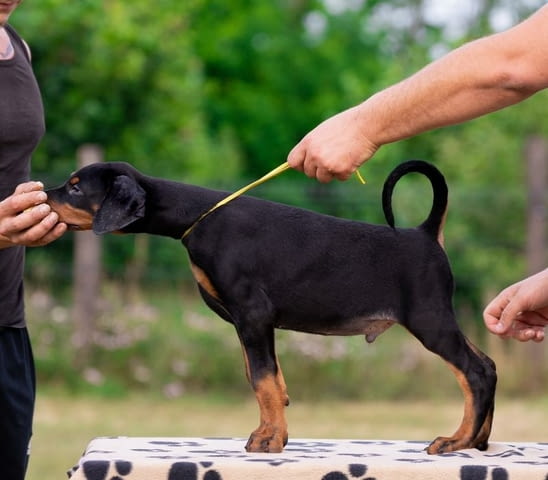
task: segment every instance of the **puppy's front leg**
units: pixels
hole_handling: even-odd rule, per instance
[[[275,376],[268,375],[257,382],[254,388],[260,411],[260,424],[258,428],[252,432],[246,446],[247,452],[258,452],[281,453],[288,440],[287,424],[284,409],[290,403],[286,393],[284,380],[280,370],[278,372]]]
[[[246,446],[247,452],[281,453],[288,440],[287,423],[285,416],[285,408],[289,403],[285,381],[274,350],[274,329],[259,334],[257,330],[253,328],[253,333],[245,332],[239,332],[245,360],[247,377],[256,395],[260,411],[260,423],[258,428],[252,432]]]

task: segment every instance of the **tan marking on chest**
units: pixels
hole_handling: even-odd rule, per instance
[[[211,281],[204,271],[190,260],[190,265],[191,271],[197,283],[210,295],[217,300],[221,301],[218,293]]]

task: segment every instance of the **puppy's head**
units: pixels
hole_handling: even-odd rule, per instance
[[[46,191],[48,198],[47,202],[59,216],[59,222],[65,222],[71,230],[92,230],[97,234],[101,234],[118,231],[145,216],[145,208],[146,192],[139,184],[140,174],[129,164],[113,162],[92,164],[72,174],[66,182],[59,187]]]

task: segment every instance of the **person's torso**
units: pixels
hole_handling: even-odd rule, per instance
[[[12,194],[17,185],[29,179],[31,156],[45,131],[43,107],[40,92],[23,42],[13,29],[5,26],[14,49],[14,56],[10,59],[0,61],[0,201]],[[24,247],[13,247],[0,250],[0,326],[24,327],[23,285]]]
[[[30,158],[45,131],[44,115],[40,92],[24,45],[12,28],[5,26],[15,51],[11,59],[0,61],[0,197],[4,197],[12,191],[14,186],[29,179],[30,165]]]

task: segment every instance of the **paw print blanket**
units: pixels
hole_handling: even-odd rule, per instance
[[[68,474],[72,480],[328,480],[548,480],[548,443],[491,443],[488,451],[467,450],[430,457],[424,450],[429,442],[357,440],[323,440],[291,439],[282,454],[249,454],[244,451],[246,439],[220,438],[144,438],[118,437],[113,438],[97,438],[91,441],[79,462]]]

